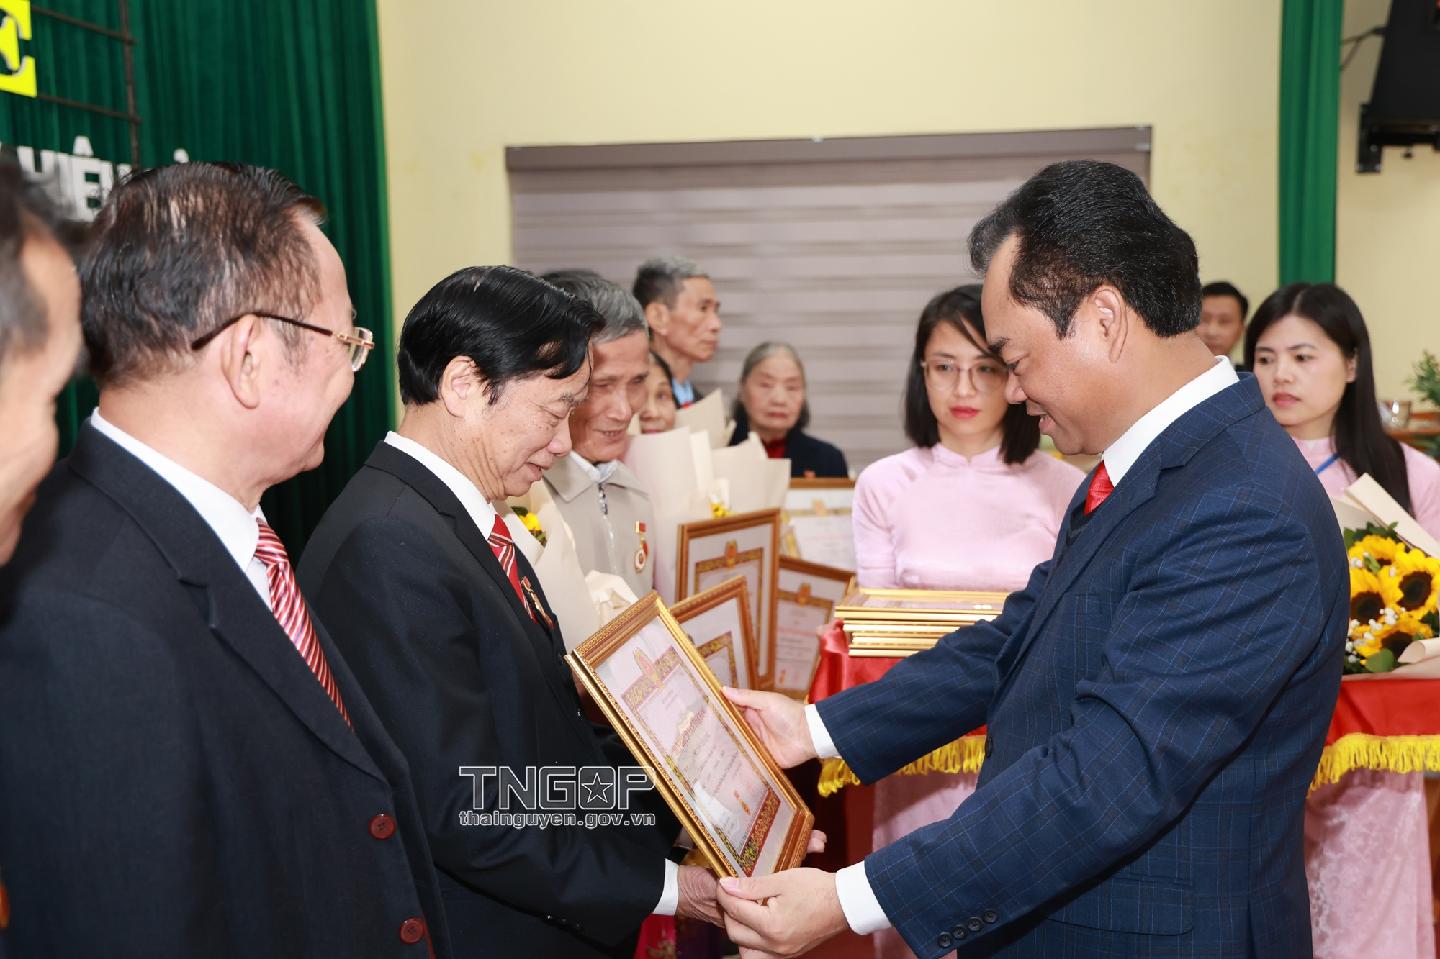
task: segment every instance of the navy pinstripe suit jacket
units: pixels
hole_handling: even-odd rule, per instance
[[[935,649],[903,661],[881,680],[822,701],[820,714],[847,763],[868,783],[983,723],[988,724],[987,754],[978,791],[947,820],[922,828],[866,858],[866,876],[887,915],[921,959],[945,954],[1047,957],[1303,957],[1311,954],[1307,892],[1302,860],[1303,806],[1337,695],[1348,614],[1348,571],[1336,520],[1319,482],[1264,405],[1253,377],[1242,380],[1186,413],[1150,445],[1101,507],[1078,528],[1072,524],[1087,485],[1082,483],[1051,560],[1040,565],[995,621],[950,634]]]

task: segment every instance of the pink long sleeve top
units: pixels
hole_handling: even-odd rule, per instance
[[[1047,453],[1038,451],[1020,465],[1005,465],[997,448],[968,458],[939,445],[927,449],[913,448],[875,462],[865,469],[857,480],[853,516],[859,585],[878,588],[968,589],[1013,591],[1024,586],[1033,567],[1051,556],[1065,510],[1085,474]]]
[[[1407,444],[1402,444],[1411,501],[1410,512],[1425,530],[1436,537],[1440,537],[1440,464]],[[1323,487],[1332,497],[1341,493],[1358,478],[1348,463],[1337,459],[1318,474]],[[1331,438],[1295,441],[1312,469],[1320,467],[1335,453]]]

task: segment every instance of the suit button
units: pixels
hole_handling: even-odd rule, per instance
[[[953,939],[957,941],[965,939],[968,934],[966,929],[962,926],[957,925],[951,932]]]
[[[982,915],[983,921],[987,924],[993,924],[997,922],[998,916],[994,910],[987,910]]]
[[[937,939],[937,946],[942,949],[947,949],[951,946],[953,941],[949,933],[941,933]]]
[[[393,818],[386,814],[382,813],[371,819],[369,826],[369,831],[373,838],[380,840],[386,840],[394,834],[396,827]]]
[[[415,944],[421,941],[426,936],[426,928],[424,920],[418,917],[413,917],[404,921],[400,927],[399,932],[400,939],[407,944]]]
[[[968,928],[971,932],[979,932],[982,928],[982,921],[977,917],[971,917],[966,924]]]

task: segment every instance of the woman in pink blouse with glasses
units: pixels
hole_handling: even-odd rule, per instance
[[[853,517],[860,586],[1015,591],[1024,586],[1033,567],[1051,556],[1065,510],[1085,474],[1039,449],[1039,423],[1020,405],[1009,405],[1003,396],[1008,371],[987,347],[977,285],[966,285],[938,294],[925,306],[919,321],[904,397],[905,429],[914,447],[871,464],[857,479]],[[926,824],[948,817],[975,789],[976,773],[887,777],[876,786],[874,841],[876,849]],[[876,935],[877,957],[910,956],[907,947],[892,929]]]

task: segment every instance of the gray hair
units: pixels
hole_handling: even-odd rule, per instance
[[[594,343],[607,343],[638,332],[648,334],[648,329],[641,306],[632,295],[618,285],[587,269],[562,269],[543,274],[543,279],[596,310],[606,322],[594,339]]]
[[[810,411],[808,403],[808,381],[803,363],[795,349],[788,343],[777,341],[766,341],[756,346],[747,355],[743,362],[739,382],[742,386],[759,364],[776,355],[784,355],[789,357],[800,371],[802,380],[806,385],[806,393],[795,429],[802,430],[810,423]],[[743,406],[740,396],[741,391],[737,391],[736,398],[732,405],[732,418],[738,421],[743,411]]]
[[[23,248],[27,240],[56,236],[59,225],[54,209],[39,187],[26,181],[14,156],[7,151],[0,159],[0,364],[16,353],[26,354],[44,346],[48,336],[49,327],[44,303],[28,281],[21,262]]]
[[[633,294],[643,308],[657,301],[673,308],[676,304],[685,280],[692,278],[709,278],[709,274],[693,261],[682,256],[661,256],[646,260],[638,269],[633,286]]]

